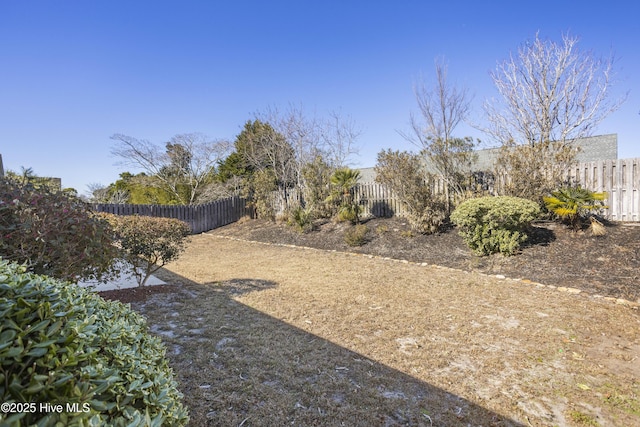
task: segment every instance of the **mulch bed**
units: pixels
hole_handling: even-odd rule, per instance
[[[166,285],[158,285],[141,287],[129,288],[106,291],[99,292],[99,295],[108,300],[117,300],[126,303],[145,301],[150,296],[155,294],[170,293],[175,292],[176,287],[175,284],[168,284]]]

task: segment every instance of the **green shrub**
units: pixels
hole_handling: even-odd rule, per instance
[[[344,240],[347,245],[352,246],[363,246],[366,242],[366,237],[369,230],[367,226],[363,224],[358,224],[345,231],[344,236]]]
[[[606,193],[603,192],[599,193],[578,186],[576,187],[564,187],[552,192],[550,196],[542,197],[547,209],[576,230],[580,228],[585,223],[591,212],[600,210],[604,208],[604,200],[606,200]]]
[[[268,168],[264,170],[260,170],[254,173],[249,180],[243,191],[243,196],[247,197],[250,199],[258,218],[274,220],[276,215],[273,204],[273,200],[274,192],[278,190],[278,183],[274,172]]]
[[[331,218],[335,213],[334,206],[326,199],[330,197],[331,191],[331,177],[334,169],[324,161],[321,155],[316,155],[312,161],[304,165],[302,169],[302,176],[304,184],[302,190],[303,197],[305,204],[305,209],[310,210],[315,218]]]
[[[87,289],[44,276],[26,273],[24,267],[0,259],[0,310],[1,315],[0,340],[0,402],[33,404],[32,408],[39,409],[40,402],[63,406],[62,412],[44,411],[12,413],[0,412],[0,425],[40,425],[44,426],[65,425],[92,426],[186,425],[188,418],[187,410],[181,403],[181,395],[165,358],[165,348],[159,338],[149,335],[144,318],[119,302],[106,301]],[[71,411],[67,404],[76,406],[77,411]]]
[[[75,196],[64,192],[52,190],[46,186],[36,188],[30,185],[25,185],[9,180],[0,181],[0,257],[26,265],[28,270],[35,273],[48,275],[59,279],[74,282],[79,280],[106,279],[114,272],[113,265],[118,253],[117,249],[113,245],[113,235],[108,223],[94,214],[88,205]]]
[[[459,227],[461,235],[468,246],[478,255],[487,255],[498,252],[507,255],[513,255],[527,238],[526,231],[532,221],[538,216],[540,211],[539,207],[535,202],[525,199],[505,196],[497,197],[484,197],[468,200],[460,204],[451,216],[451,221]]]
[[[337,220],[340,222],[350,222],[353,224],[357,224],[360,222],[360,218],[363,211],[363,207],[355,203],[345,203],[339,207],[337,215]]]
[[[303,233],[308,232],[313,230],[313,215],[311,209],[305,209],[299,206],[288,212],[287,218],[287,223],[291,226],[295,227],[299,233]]]
[[[107,219],[114,229],[117,243],[121,250],[121,257],[133,267],[131,272],[140,286],[144,286],[148,278],[159,269],[168,263],[178,258],[184,249],[190,230],[189,225],[179,219],[133,215],[122,216],[107,214],[101,214]]]

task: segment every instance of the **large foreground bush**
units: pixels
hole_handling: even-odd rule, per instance
[[[26,265],[29,271],[73,282],[83,279],[106,279],[112,271],[113,262],[117,255],[117,249],[112,245],[113,237],[109,225],[91,211],[89,206],[75,196],[43,186],[39,188],[9,180],[1,180],[0,185],[0,257]]]
[[[24,272],[24,267],[0,259],[0,401],[4,403],[33,404],[17,413],[0,412],[0,425],[43,425],[132,426],[151,425],[160,426],[185,425],[188,421],[187,412],[181,402],[182,394],[177,390],[172,371],[165,358],[165,349],[159,338],[148,335],[144,318],[118,302],[109,302],[88,290],[47,277]],[[40,408],[39,403],[61,404],[64,409],[61,413],[32,411]],[[71,413],[67,404],[77,404],[75,412]]]
[[[493,197],[489,196],[468,200],[460,204],[451,215],[451,221],[458,226],[460,234],[468,246],[478,255],[487,255],[499,252],[505,255],[513,255],[527,238],[526,232],[533,220],[537,218],[540,211],[538,204],[527,199],[505,196]]]
[[[177,259],[183,250],[191,230],[188,224],[178,219],[135,215],[123,216],[108,214],[102,214],[114,229],[117,244],[121,252],[120,256],[133,267],[131,272],[136,278],[139,285],[143,286],[151,275],[169,262]]]

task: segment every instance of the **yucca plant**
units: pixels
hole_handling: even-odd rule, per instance
[[[575,230],[578,230],[586,220],[590,217],[592,212],[608,207],[603,205],[607,195],[603,192],[595,192],[578,186],[576,187],[565,187],[552,192],[550,196],[542,197],[547,209],[569,225]]]

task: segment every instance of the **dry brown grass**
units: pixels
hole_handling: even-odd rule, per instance
[[[132,305],[148,317],[153,332],[159,334],[166,343],[195,426],[255,426],[484,425],[580,425],[585,418],[603,425],[640,425],[640,318],[638,310],[586,295],[577,295],[536,285],[448,269],[340,253],[242,242],[203,234],[193,238],[184,257],[168,266],[162,278],[179,286],[174,293],[159,293]]]

